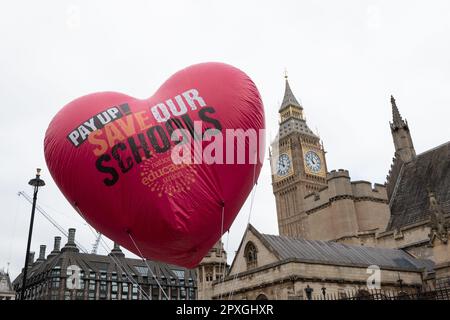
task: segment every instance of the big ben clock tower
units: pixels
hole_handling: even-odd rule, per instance
[[[279,110],[280,118],[279,130],[275,141],[271,143],[270,156],[273,191],[275,195],[279,230],[280,235],[302,238],[306,236],[304,222],[305,215],[303,205],[303,201],[305,196],[326,186],[326,177],[327,169],[324,149],[319,137],[312,132],[307,125],[303,112],[303,108],[292,92],[286,75],[284,98]]]

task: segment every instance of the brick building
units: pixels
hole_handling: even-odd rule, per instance
[[[27,286],[25,297],[30,300],[158,300],[170,299],[175,300],[196,300],[197,288],[195,271],[171,265],[138,259],[126,258],[119,246],[115,245],[109,254],[105,256],[101,255],[80,253],[75,243],[75,229],[69,229],[68,241],[63,248],[60,248],[61,237],[55,237],[54,248],[46,258],[45,254],[46,246],[40,246],[39,258],[34,262],[34,253],[31,253],[28,274]],[[16,291],[16,299],[20,295],[22,283],[22,273],[13,281],[13,286]],[[163,291],[160,288],[155,278],[157,279]]]

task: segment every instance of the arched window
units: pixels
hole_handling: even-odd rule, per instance
[[[244,251],[244,255],[246,260],[247,265],[247,269],[251,269],[256,267],[257,265],[257,250],[255,246],[252,242],[248,242],[246,246]]]
[[[268,300],[267,296],[264,294],[259,294],[256,298],[256,300]]]

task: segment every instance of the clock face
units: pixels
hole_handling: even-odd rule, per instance
[[[282,176],[284,176],[288,173],[291,166],[291,160],[287,154],[281,154],[278,159],[277,164],[276,171],[277,169],[277,175]]]
[[[314,173],[316,173],[320,171],[321,167],[321,160],[319,156],[313,151],[308,151],[305,155],[305,161],[307,168],[308,168]]]

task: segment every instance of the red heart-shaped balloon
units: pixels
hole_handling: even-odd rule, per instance
[[[97,230],[138,255],[142,254],[147,258],[190,268],[195,267],[214,244],[231,225],[251,190],[259,175],[264,155],[264,114],[262,101],[255,85],[245,73],[229,65],[218,63],[202,63],[179,71],[163,84],[151,98],[144,100],[113,92],[94,93],[74,100],[58,112],[47,129],[44,145],[46,162],[53,178],[64,195],[76,210]],[[252,139],[252,132],[256,132],[256,150]],[[192,157],[186,156],[190,150]],[[182,155],[182,162],[177,160]]]

